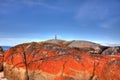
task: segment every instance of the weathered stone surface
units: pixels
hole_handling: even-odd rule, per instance
[[[99,44],[87,41],[73,41],[67,46],[70,47],[78,48],[82,51],[89,52],[90,53],[94,53],[101,54],[102,52],[106,47]]]
[[[100,46],[100,44],[95,43],[87,41],[83,41],[79,40],[78,41],[74,40],[75,41],[72,41],[70,45],[67,46],[71,47],[75,47],[84,48],[88,47],[95,48],[98,46]]]
[[[109,56],[102,56],[101,58],[99,57],[96,58],[96,63],[95,61],[96,65],[96,66],[94,74],[98,75],[97,78],[99,80],[119,80],[120,78],[120,73],[119,75],[120,71],[120,62],[119,64],[120,59],[120,55],[116,56],[118,55],[111,56],[107,55]]]
[[[101,79],[102,80],[120,80],[120,59],[114,58],[110,58],[112,59],[108,60],[102,72]]]
[[[18,45],[14,47],[7,50],[4,58],[4,73],[8,80],[120,80],[120,55],[108,56],[110,55],[105,56],[97,54],[92,55],[90,54],[81,52],[81,51],[74,48],[69,47],[67,46],[73,42],[69,43],[68,43],[64,41],[58,44],[42,42],[40,43],[32,42],[34,43],[29,43]]]
[[[56,40],[52,39],[54,40],[48,40],[44,42],[54,44],[60,45],[64,42],[67,42],[63,40]]]
[[[120,46],[115,46],[117,47],[111,47],[107,49],[102,52],[103,55],[115,55],[120,54]]]

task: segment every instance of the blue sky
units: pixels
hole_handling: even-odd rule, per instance
[[[9,45],[11,46],[26,42],[36,41],[40,41],[44,40],[53,39],[55,34],[56,35],[57,35],[59,39],[70,40],[86,40],[96,42],[103,44],[120,44],[120,0],[0,0],[0,45]]]

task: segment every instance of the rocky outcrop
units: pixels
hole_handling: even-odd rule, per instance
[[[1,46],[0,48],[0,71],[4,70],[3,69],[3,58],[4,52]]]
[[[49,43],[53,44],[60,45],[64,42],[67,42],[63,40],[57,40],[51,39],[53,40],[49,40],[45,41],[45,43]]]
[[[45,42],[37,43],[36,42],[30,43],[21,44],[7,50],[5,55],[4,58],[4,73],[8,80],[120,80],[120,56],[118,55],[108,56],[110,55],[105,56],[97,54],[92,55],[86,52],[82,52],[74,47],[72,46],[71,48],[70,44],[73,45],[73,43],[71,42],[67,42],[63,41],[61,42],[56,44],[52,43]]]
[[[120,53],[120,46],[115,46],[117,47],[112,47],[108,48],[101,53],[104,55],[119,55]]]
[[[96,54],[101,54],[104,49],[108,47],[104,46],[103,46],[99,44],[87,41],[73,41],[67,46],[70,47],[79,48],[80,50],[86,52]]]

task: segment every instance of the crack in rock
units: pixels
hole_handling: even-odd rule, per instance
[[[24,63],[25,65],[26,71],[25,75],[26,73],[26,77],[25,80],[29,80],[28,72],[28,68],[26,59],[26,55],[24,51],[22,54],[23,54]]]

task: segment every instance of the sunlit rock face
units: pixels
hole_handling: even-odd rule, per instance
[[[74,47],[70,47],[70,43],[71,44],[73,45],[72,41],[60,41],[55,40],[51,41],[48,41],[36,43],[38,42],[36,42],[21,44],[7,50],[5,55],[4,58],[4,73],[8,80],[120,80],[120,56],[118,55],[106,55],[106,56],[99,54],[91,54],[85,51],[85,52],[80,49]]]
[[[104,49],[108,47],[103,46],[99,44],[87,41],[77,40],[76,42],[75,40],[71,42],[68,46],[69,47],[79,48],[80,49],[87,52],[97,54],[101,54]]]
[[[0,48],[0,71],[4,70],[3,69],[3,58],[4,52],[1,46]]]

